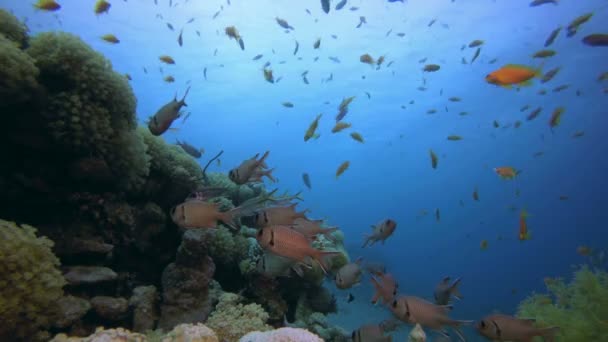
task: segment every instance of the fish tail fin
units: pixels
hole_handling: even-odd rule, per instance
[[[335,256],[342,253],[341,252],[333,251],[324,251],[316,250],[316,252],[313,257],[317,262],[325,274],[329,273],[327,271],[329,268],[325,259],[325,257],[334,256]]]
[[[265,161],[268,156],[270,152],[271,151],[266,151],[260,159],[259,158],[258,165],[263,168],[267,168],[268,167]],[[253,157],[256,158],[260,154],[255,154],[257,155]]]
[[[235,221],[240,215],[242,210],[242,208],[241,207],[237,207],[226,212],[220,213],[219,221],[220,221],[227,225],[230,229],[235,230],[235,231],[239,229]]]
[[[271,182],[276,183],[277,181],[272,174],[272,173],[274,170],[274,168],[262,172],[261,174],[262,176],[266,176]]]
[[[463,297],[460,292],[458,287],[460,284],[461,278],[457,278],[451,286],[450,291],[452,296],[460,301]]]
[[[541,330],[541,335],[544,339],[545,342],[554,342],[555,340],[555,336],[560,330],[560,328],[556,326],[553,327],[545,328]]]

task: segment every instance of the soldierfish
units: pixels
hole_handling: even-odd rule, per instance
[[[197,200],[187,200],[187,201],[176,206],[171,209],[171,216],[174,223],[183,228],[217,228],[217,221],[221,221],[228,226],[235,229],[234,220],[238,216],[240,208],[236,208],[226,212],[219,212],[219,204],[206,202]]]
[[[270,253],[265,253],[256,261],[256,270],[258,273],[270,278],[282,277],[286,277],[290,276],[292,270],[301,277],[303,276],[303,271],[302,266],[310,267],[310,265],[304,265],[291,259]]]
[[[448,305],[444,306],[436,305],[421,298],[412,296],[401,296],[393,300],[393,301],[390,309],[397,318],[407,323],[414,324],[419,324],[424,327],[439,331],[447,335],[442,329],[446,326],[450,326],[455,328],[456,335],[463,341],[466,341],[463,335],[457,328],[462,325],[471,323],[473,321],[455,320],[447,316],[452,307]]]
[[[497,341],[503,341],[524,342],[531,341],[535,336],[543,337],[545,341],[553,341],[555,334],[559,331],[559,327],[538,328],[534,326],[535,319],[521,319],[510,316],[499,314],[494,314],[486,317],[476,324],[476,328],[479,334],[489,339]]]
[[[359,283],[362,274],[362,270],[360,266],[362,259],[361,257],[354,262],[349,263],[341,267],[336,274],[335,279],[335,283],[337,288],[342,289],[347,289]]]
[[[176,140],[176,145],[180,146],[187,154],[197,159],[201,157],[204,152],[203,148],[198,149],[192,145],[184,141],[182,141]]]
[[[340,252],[332,251],[322,251],[311,247],[308,239],[303,235],[292,229],[288,226],[268,226],[259,229],[256,238],[262,248],[275,254],[286,257],[298,262],[305,262],[311,258],[318,262],[324,272],[327,273],[327,264],[322,257],[340,254]]]
[[[387,304],[391,303],[397,294],[398,284],[392,275],[388,273],[374,273],[371,277],[372,283],[376,291],[374,295],[371,300],[371,304],[376,304],[379,299],[381,300],[382,304]]]
[[[268,170],[265,161],[269,154],[267,150],[259,160],[259,152],[251,158],[244,161],[236,168],[229,171],[229,179],[238,185],[240,185],[251,182],[261,182],[263,176],[265,176],[275,183],[275,180],[272,175],[273,169]]]
[[[381,241],[383,245],[385,240],[392,235],[397,225],[395,221],[391,219],[387,219],[376,225],[372,225],[372,234],[364,236],[365,240],[363,246],[364,249],[369,243],[369,246],[373,245],[376,241]]]
[[[150,118],[148,123],[148,127],[150,131],[153,135],[158,136],[162,134],[167,131],[173,122],[175,120],[180,117],[180,109],[184,106],[188,106],[185,102],[186,97],[191,87],[188,87],[185,93],[183,98],[178,102],[175,95],[173,100],[163,106]]]
[[[360,327],[352,332],[351,337],[353,342],[392,342],[392,336],[384,336],[384,330],[380,324],[367,324]]]
[[[436,287],[434,293],[435,303],[439,305],[447,305],[452,297],[456,298],[461,301],[462,297],[458,289],[458,285],[460,284],[461,278],[456,279],[451,285],[450,282],[450,277],[445,277]]]
[[[272,207],[266,208],[256,212],[255,217],[255,222],[257,227],[263,227],[277,225],[293,225],[296,219],[301,218],[306,219],[305,215],[306,211],[300,212],[296,212],[295,209],[296,204],[295,203],[288,206],[280,207]]]

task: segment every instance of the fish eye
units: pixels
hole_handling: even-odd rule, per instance
[[[176,209],[176,207],[172,207],[170,212],[171,212],[172,217],[175,213]]]
[[[397,300],[394,300],[392,304],[393,309],[394,308],[397,308]]]
[[[260,237],[261,237],[263,233],[263,229],[259,229],[257,233],[257,236]]]
[[[481,328],[485,328],[486,327],[486,323],[482,320],[481,322],[480,320],[480,326]]]
[[[356,337],[356,331],[353,331],[351,335],[351,337],[354,341]]]

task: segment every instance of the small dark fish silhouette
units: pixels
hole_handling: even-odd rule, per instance
[[[428,24],[427,26],[430,27],[436,22],[436,19],[432,19]]]
[[[295,42],[295,48],[293,53],[294,57],[297,53],[299,49],[299,44],[296,40]]]
[[[180,32],[179,36],[178,37],[178,43],[180,47],[183,45],[183,37],[182,39],[183,32],[183,28]]]
[[[216,19],[219,15],[221,11],[217,11],[213,16],[212,19]]]
[[[195,21],[195,18],[192,18],[188,20],[187,23],[187,24],[191,23]]]
[[[204,79],[207,80],[207,67],[205,67],[203,71]]]
[[[354,301],[355,297],[351,294],[353,293],[349,293],[347,299],[347,303],[349,303],[353,301]]]
[[[321,0],[321,3],[322,9],[325,13],[329,13],[330,9],[330,0]]]
[[[331,56],[327,58],[336,63],[341,63],[341,61],[336,57]]]
[[[167,27],[171,30],[173,31],[174,29],[175,28],[171,25],[173,24],[167,23],[166,22]]]
[[[347,1],[348,0],[344,0],[340,1],[336,6],[335,9],[336,11],[340,10],[346,5]]]
[[[310,176],[309,177],[308,173],[303,173],[302,176],[303,181],[306,187],[310,190],[312,189],[311,185]]]
[[[264,56],[261,54],[259,54],[252,58],[253,62],[254,61],[258,60]]]

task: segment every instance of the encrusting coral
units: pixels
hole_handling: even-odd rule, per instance
[[[251,331],[266,331],[272,328],[266,324],[269,316],[260,305],[255,303],[244,305],[240,303],[241,297],[237,294],[225,292],[220,297],[219,302],[206,323],[211,328],[215,331],[221,341],[236,342],[243,336]]]
[[[41,331],[50,325],[49,319],[54,312],[55,304],[63,295],[62,288],[66,282],[58,269],[59,261],[51,250],[53,242],[45,237],[36,237],[36,228],[26,225],[20,225],[0,219],[0,275],[0,328],[0,340],[5,341],[11,340],[15,337],[26,340],[34,340],[45,337],[40,335]]]
[[[608,273],[601,270],[591,271],[588,267],[584,266],[576,272],[572,281],[568,285],[561,279],[544,279],[550,294],[534,294],[527,298],[519,306],[517,316],[524,318],[534,318],[540,327],[558,326],[560,329],[556,336],[556,342],[585,341],[608,341]]]

